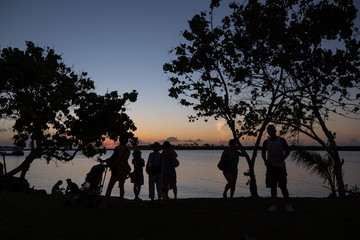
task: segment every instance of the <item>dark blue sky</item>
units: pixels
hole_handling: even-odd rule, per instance
[[[208,142],[214,142],[222,138],[225,133],[218,129],[215,120],[206,125],[201,122],[193,124],[189,123],[186,115],[190,115],[191,110],[180,106],[177,101],[168,97],[168,89],[170,85],[162,69],[163,64],[170,60],[169,51],[182,41],[181,32],[187,28],[188,22],[193,16],[201,11],[209,9],[210,0],[158,0],[154,1],[144,0],[133,1],[113,0],[63,0],[59,1],[39,0],[30,1],[26,0],[1,0],[0,5],[0,48],[10,46],[25,49],[25,41],[31,41],[42,47],[49,46],[62,56],[65,63],[76,71],[85,71],[95,81],[97,92],[102,93],[109,91],[116,90],[121,93],[135,89],[139,92],[139,100],[134,104],[130,104],[128,112],[137,125],[140,139],[146,142],[165,139],[170,137],[174,140],[191,142],[199,139],[204,139]]]
[[[191,110],[180,106],[176,100],[168,97],[168,89],[170,85],[162,69],[163,64],[171,60],[168,51],[175,47],[182,41],[181,32],[188,27],[188,20],[201,11],[209,9],[210,0],[127,0],[63,0],[59,1],[43,0],[0,0],[0,48],[10,47],[25,49],[25,41],[31,41],[42,47],[48,46],[55,49],[56,53],[61,54],[65,63],[73,68],[75,72],[85,71],[95,81],[97,92],[102,93],[109,91],[116,90],[121,93],[135,89],[139,92],[139,98],[137,102],[130,105],[128,113],[135,122],[138,128],[137,134],[142,141],[149,142],[171,138],[176,141],[195,141],[199,139],[206,143],[227,142],[230,136],[227,128],[222,121],[188,123],[187,115],[193,114]],[[348,140],[355,139],[360,140],[360,130],[356,130],[355,134],[349,135]],[[9,128],[0,121],[1,135],[5,135],[4,129]],[[220,8],[215,15],[222,17],[226,11]],[[227,6],[230,1],[224,0],[222,6]],[[356,126],[351,122],[347,122],[343,125]]]

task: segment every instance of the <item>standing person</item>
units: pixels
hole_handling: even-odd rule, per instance
[[[267,130],[269,137],[268,139],[264,141],[262,148],[262,157],[264,161],[266,168],[266,187],[271,189],[271,196],[273,201],[273,205],[267,211],[274,212],[278,209],[276,205],[277,203],[277,187],[279,187],[285,200],[286,204],[286,212],[293,212],[294,210],[290,204],[289,193],[287,187],[287,174],[285,160],[289,155],[290,153],[289,147],[285,139],[280,137],[276,135],[276,129],[274,125],[268,125]]]
[[[73,182],[72,181],[69,177],[66,181],[67,183],[67,187],[65,191],[66,192],[64,193],[77,194],[81,191],[80,190],[77,184]]]
[[[162,156],[160,152],[160,144],[156,141],[152,146],[153,150],[154,151],[149,154],[148,160],[146,166],[146,172],[148,173],[149,177],[149,198],[153,201],[154,201],[155,195],[155,185],[157,191],[158,199],[160,202],[162,194],[161,177],[162,173],[161,168],[161,160]]]
[[[135,149],[133,152],[133,158],[132,163],[134,166],[134,170],[132,174],[133,176],[131,179],[131,181],[134,185],[133,189],[135,196],[135,201],[140,201],[143,200],[139,198],[140,190],[141,192],[141,187],[144,183],[143,168],[145,166],[145,162],[143,158],[141,158],[141,152],[139,149]]]
[[[238,173],[238,168],[239,156],[245,156],[244,152],[239,152],[235,139],[231,139],[229,142],[229,147],[223,151],[221,158],[221,159],[224,163],[223,175],[227,181],[223,194],[223,198],[226,199],[228,198],[227,195],[228,190],[230,190],[230,199],[234,199],[233,198],[235,191],[236,184]]]
[[[105,161],[110,168],[111,172],[111,176],[108,185],[105,195],[104,204],[99,208],[105,209],[110,198],[111,192],[116,182],[119,182],[120,194],[120,201],[122,202],[125,193],[124,184],[131,170],[128,160],[130,155],[130,150],[127,146],[128,141],[128,137],[124,134],[125,135],[120,136],[120,143],[114,150],[114,152],[111,157],[105,160]]]
[[[163,195],[164,199],[169,199],[168,193],[170,188],[171,189],[172,189],[174,194],[174,198],[176,201],[177,197],[177,179],[175,167],[173,165],[173,158],[175,158],[179,155],[173,150],[169,141],[165,141],[163,144],[164,149],[162,152],[162,181]]]
[[[63,193],[63,188],[60,188],[60,186],[61,186],[63,182],[62,180],[58,180],[56,184],[52,187],[51,194],[54,195],[62,195]]]

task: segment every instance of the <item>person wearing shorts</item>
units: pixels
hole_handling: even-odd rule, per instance
[[[289,193],[287,187],[287,174],[285,160],[289,156],[290,152],[289,147],[285,139],[280,137],[276,135],[276,129],[274,125],[268,125],[267,130],[269,137],[268,139],[264,141],[262,148],[262,157],[264,161],[266,168],[266,187],[271,189],[271,195],[273,202],[272,206],[267,211],[274,212],[278,210],[277,205],[277,187],[279,187],[281,191],[286,202],[286,212],[292,212],[294,211],[290,203]]]
[[[233,199],[235,191],[237,178],[238,174],[238,170],[239,156],[245,156],[245,153],[241,152],[238,147],[235,139],[231,139],[229,142],[229,147],[222,152],[221,158],[225,165],[223,170],[223,174],[227,182],[225,186],[223,194],[223,198],[226,199],[228,198],[227,193],[230,189],[230,199]]]

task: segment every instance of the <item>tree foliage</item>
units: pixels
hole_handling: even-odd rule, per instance
[[[299,8],[291,14],[288,23],[288,27],[284,38],[292,41],[284,41],[279,49],[287,65],[285,69],[290,79],[290,84],[285,86],[288,93],[288,102],[287,111],[283,111],[276,120],[294,135],[301,133],[313,139],[323,146],[334,163],[334,170],[339,191],[339,196],[345,197],[345,189],[342,174],[342,162],[340,158],[336,142],[336,133],[329,129],[328,120],[335,114],[347,117],[358,118],[360,101],[359,96],[360,62],[358,29],[354,27],[357,12],[352,1],[299,1]]]
[[[13,129],[14,133],[14,144],[21,147],[30,147],[30,153],[19,167],[10,172],[9,175],[13,175],[20,171],[23,179],[31,163],[35,159],[43,157],[49,161],[55,159],[66,161],[72,160],[76,153],[80,150],[87,157],[105,153],[104,139],[108,137],[116,142],[120,136],[129,137],[136,143],[136,139],[133,133],[136,129],[135,125],[126,113],[126,105],[130,102],[135,102],[137,98],[137,92],[126,93],[121,96],[115,91],[100,95],[94,92],[94,83],[84,72],[77,74],[73,72],[71,68],[66,66],[60,55],[56,54],[54,50],[49,48],[44,49],[31,42],[26,42],[27,47],[25,51],[9,47],[1,50],[0,67],[0,116],[14,121]]]

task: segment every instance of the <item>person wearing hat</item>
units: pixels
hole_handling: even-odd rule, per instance
[[[72,181],[69,177],[66,181],[67,183],[67,187],[65,191],[66,194],[78,194],[80,190],[77,184],[73,182]]]
[[[161,179],[162,171],[161,161],[162,157],[161,153],[159,152],[161,147],[160,143],[156,142],[152,145],[153,152],[150,153],[148,159],[146,166],[146,172],[148,173],[149,177],[149,198],[153,201],[155,197],[155,185],[157,191],[158,199],[160,202],[162,195],[162,183]]]
[[[139,149],[135,149],[133,152],[133,158],[132,163],[134,166],[134,171],[130,174],[131,181],[134,185],[133,190],[135,195],[135,199],[133,200],[140,201],[142,200],[139,198],[140,190],[141,192],[141,187],[144,183],[143,168],[145,166],[145,162],[143,158],[141,158],[141,152]]]

